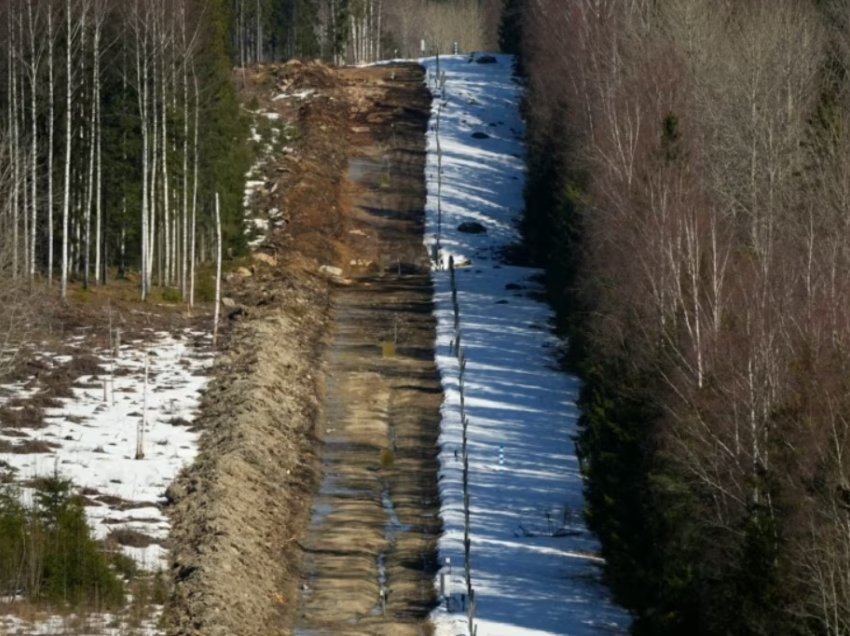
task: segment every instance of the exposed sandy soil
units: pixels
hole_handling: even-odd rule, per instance
[[[205,430],[198,461],[171,487],[173,593],[167,609],[170,634],[290,634],[297,618],[304,633],[425,634],[427,613],[434,601],[431,581],[437,532],[436,448],[440,395],[432,354],[433,334],[427,261],[421,242],[424,196],[424,134],[429,101],[418,66],[334,71],[313,63],[254,69],[243,78],[245,98],[296,123],[300,134],[297,147],[268,166],[265,204],[283,210],[288,224],[265,242],[249,276],[231,276],[226,294],[236,302],[227,317],[233,329],[203,404],[199,426]],[[316,90],[308,101],[273,100],[283,87]],[[379,341],[394,338],[398,326],[398,355],[383,359]],[[376,611],[381,583],[389,592],[386,612]],[[338,266],[343,274],[320,274],[321,266]],[[352,493],[337,497],[334,483]]]
[[[304,583],[296,634],[363,634],[412,635],[428,633],[427,616],[435,601],[433,582],[436,541],[439,532],[436,445],[439,428],[440,385],[433,359],[434,329],[428,259],[422,244],[424,135],[430,99],[419,75],[400,70],[386,72],[381,81],[346,74],[361,99],[352,145],[349,230],[350,243],[361,262],[351,269],[352,284],[333,295],[333,337],[327,358],[326,406],[318,434],[323,440],[323,479],[308,532],[304,536]],[[382,343],[396,343],[395,355],[385,355]]]

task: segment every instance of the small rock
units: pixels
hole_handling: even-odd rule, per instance
[[[470,234],[481,234],[486,233],[486,229],[481,223],[474,221],[468,221],[460,224],[456,229],[460,232]]]
[[[342,269],[338,267],[327,265],[323,265],[319,267],[319,272],[322,274],[333,277],[341,277],[343,273]]]
[[[257,262],[266,264],[270,266],[277,266],[277,259],[273,256],[263,252],[255,252],[252,256],[253,260]]]
[[[227,297],[222,297],[221,300],[221,304],[223,307],[231,309],[236,307],[237,305],[235,301],[231,298]]]
[[[490,139],[490,135],[486,133],[482,132],[474,132],[476,133],[472,133],[471,137],[479,140]]]
[[[245,267],[239,267],[236,271],[237,275],[243,278],[248,278],[252,276],[252,272],[247,268]]]
[[[476,58],[476,63],[481,64],[498,64],[498,59],[491,55],[483,55]]]

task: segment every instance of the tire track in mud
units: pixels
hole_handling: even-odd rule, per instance
[[[428,257],[422,243],[425,195],[424,174],[424,135],[430,101],[420,68],[409,66],[384,69],[374,89],[354,70],[348,78],[353,103],[368,104],[354,111],[351,142],[356,156],[350,161],[350,245],[349,285],[339,287],[333,294],[331,341],[325,357],[326,375],[325,407],[317,432],[323,443],[322,457],[323,477],[309,527],[301,539],[303,575],[296,634],[391,634],[395,636],[429,634],[428,614],[435,604],[436,541],[441,529],[437,484],[437,441],[439,433],[441,390],[433,355],[434,327]],[[397,343],[395,354],[383,350],[382,342]]]

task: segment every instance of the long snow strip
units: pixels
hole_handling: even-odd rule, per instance
[[[583,523],[583,486],[574,441],[577,432],[579,380],[558,369],[557,357],[562,342],[552,334],[553,312],[543,299],[542,271],[503,263],[505,249],[520,242],[518,227],[522,210],[525,173],[524,125],[519,111],[523,89],[513,74],[513,57],[498,55],[489,60],[476,56],[441,57],[422,60],[434,98],[428,138],[426,246],[435,258],[434,278],[438,325],[436,354],[444,391],[440,444],[442,516],[445,531],[439,542],[440,571],[434,584],[443,592],[440,605],[432,614],[438,636],[478,633],[477,636],[567,634],[571,635],[627,633],[630,620],[626,611],[614,605],[603,581],[598,542]],[[450,274],[447,270],[450,255],[455,263],[462,347],[466,359],[464,389],[467,430],[471,576],[475,611],[471,630],[464,562],[464,514],[462,431],[460,408],[460,366],[453,342],[456,336]],[[441,150],[442,180],[438,184],[438,143]]]

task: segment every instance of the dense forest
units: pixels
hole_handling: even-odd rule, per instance
[[[44,279],[48,285],[59,284],[64,297],[70,280],[78,279],[85,285],[105,281],[110,271],[123,275],[130,269],[140,272],[142,298],[146,297],[154,283],[188,292],[196,235],[203,237],[212,192],[219,189],[228,209],[227,232],[230,242],[238,242],[242,234],[237,213],[248,158],[244,151],[245,128],[230,78],[227,7],[215,2],[68,0],[62,3],[34,0],[4,2],[0,39],[4,53],[0,94],[0,140],[6,172],[2,187],[4,252],[11,278]]]
[[[528,80],[530,172],[526,234],[548,261],[552,296],[559,303],[571,334],[573,362],[586,380],[580,449],[588,482],[588,516],[603,542],[609,578],[619,600],[638,615],[636,634],[850,634],[850,287],[847,274],[850,258],[850,8],[843,1],[757,0],[718,2],[711,0],[543,0],[512,4],[522,9],[502,35],[505,45],[521,47]]]
[[[197,266],[214,255],[213,201],[220,195],[227,254],[245,250],[242,199],[250,157],[250,112],[239,105],[236,68],[304,57],[340,64],[490,47],[501,16],[501,48],[519,54],[527,91],[529,166],[524,235],[548,268],[550,291],[571,341],[571,362],[585,381],[579,446],[587,485],[587,517],[602,541],[609,580],[619,602],[635,613],[637,634],[850,634],[850,157],[850,6],[842,0],[504,0],[462,0],[4,0],[0,9],[0,353],[15,346],[13,327],[31,319],[33,291],[67,296],[69,288],[104,284],[117,277],[137,282],[142,300],[163,289],[191,303]]]
[[[171,289],[192,302],[195,263],[211,258],[214,243],[211,211],[215,193],[220,193],[227,254],[244,250],[242,192],[251,157],[247,142],[250,114],[239,106],[233,68],[306,56],[338,63],[367,62],[399,55],[419,55],[424,41],[427,51],[450,51],[455,41],[466,48],[481,48],[485,40],[485,13],[496,23],[498,0],[416,1],[385,3],[381,0],[61,0],[9,0],[0,6],[0,187],[0,253],[5,281],[42,281],[66,294],[69,282],[86,286],[104,282],[111,276],[138,275],[143,300],[156,287]]]
[[[451,53],[455,42],[465,52],[495,46],[494,36],[501,16],[501,0],[234,0],[232,8],[234,61],[240,65],[279,61],[294,57],[313,57],[340,64],[357,64],[397,57],[411,58],[435,52]]]

